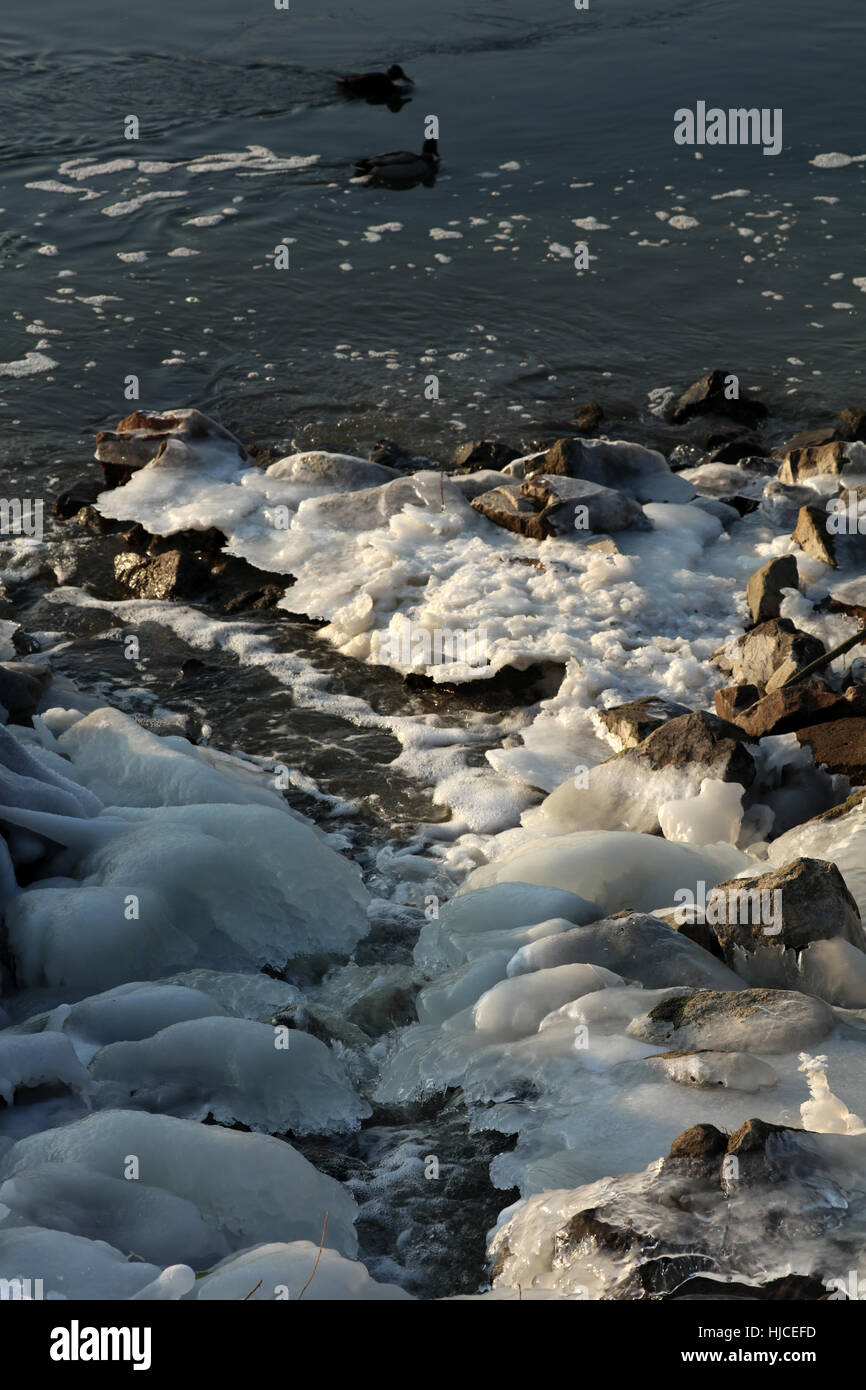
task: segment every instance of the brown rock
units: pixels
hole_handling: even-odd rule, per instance
[[[476,440],[465,442],[455,450],[452,460],[452,467],[469,472],[485,469],[500,471],[504,466],[520,456],[519,451],[499,441]]]
[[[200,592],[208,577],[207,567],[193,556],[183,551],[173,550],[149,558],[133,552],[123,552],[115,557],[114,564],[115,579],[122,588],[136,598],[160,600],[195,597]]]
[[[604,725],[619,749],[635,748],[654,731],[670,720],[689,713],[687,707],[667,699],[656,697],[646,697],[638,700],[596,711],[595,718]]]
[[[726,382],[732,374],[716,369],[694,383],[678,400],[671,417],[673,423],[682,424],[697,415],[709,414],[726,416],[752,424],[767,415],[767,409],[761,402],[749,397],[730,399],[726,396]]]
[[[744,684],[725,687],[715,693],[714,701],[717,715],[722,719],[739,725],[739,720],[737,716],[754,705],[760,699],[760,690],[755,684]]]
[[[798,587],[798,573],[796,559],[793,555],[777,556],[770,560],[753,573],[747,584],[747,600],[753,621],[759,623],[779,617],[784,589]]]
[[[590,402],[584,404],[576,409],[574,420],[575,425],[580,433],[586,434],[595,430],[604,418],[604,412],[601,406],[596,402]]]
[[[834,537],[827,529],[828,514],[822,507],[814,505],[804,505],[800,509],[796,526],[791,538],[807,554],[834,568],[838,567],[835,557]]]
[[[799,858],[780,868],[756,876],[730,879],[716,885],[707,896],[725,895],[724,914],[729,920],[711,923],[727,965],[734,970],[738,962],[738,952],[754,953],[757,949],[800,952],[816,941],[841,937],[860,950],[866,951],[866,940],[857,906],[836,865],[826,860]],[[767,904],[774,919],[771,923],[765,922],[762,904]],[[780,917],[775,914],[774,903],[779,905]]]
[[[501,486],[473,498],[470,505],[491,522],[513,532],[538,540],[543,540],[553,534],[553,528],[544,517],[539,505],[521,494],[518,486],[511,487]]]
[[[34,662],[20,661],[0,661],[0,703],[7,712],[11,722],[29,724],[39,705],[44,691],[52,680],[52,672],[48,666]]]
[[[814,761],[831,772],[847,776],[856,787],[866,784],[866,717],[858,716],[807,726],[796,731],[799,743],[810,745]]]
[[[654,770],[671,767],[687,769],[693,765],[714,767],[713,776],[720,780],[740,782],[747,787],[751,785],[755,772],[753,760],[744,745],[745,735],[738,727],[703,711],[696,711],[669,720],[647,737],[640,746],[640,752]]]
[[[752,684],[764,688],[774,672],[791,659],[800,670],[826,653],[820,640],[797,629],[789,619],[771,619],[756,626],[740,638],[728,643],[709,659],[723,671],[730,674],[736,684]]]
[[[789,450],[785,456],[777,476],[782,483],[795,484],[815,475],[826,475],[837,476],[842,473],[848,462],[847,444],[839,439],[832,442]]]
[[[726,1137],[724,1133],[711,1124],[701,1123],[692,1126],[678,1135],[671,1144],[668,1157],[706,1157],[723,1154],[726,1150]]]
[[[866,715],[866,686],[851,686],[842,694],[833,691],[821,681],[815,678],[771,691],[748,707],[735,712],[729,717],[751,738],[794,732],[804,727],[839,719]]]

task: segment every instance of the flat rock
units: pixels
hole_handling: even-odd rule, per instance
[[[856,716],[810,725],[796,731],[798,742],[810,746],[815,763],[826,768],[829,772],[844,775],[856,786],[866,785],[866,717]]]
[[[757,624],[780,616],[784,588],[798,588],[798,573],[796,559],[792,554],[772,558],[754,572],[748,581],[746,595],[752,619]]]
[[[637,747],[646,737],[664,724],[675,718],[690,712],[686,706],[662,697],[652,696],[603,709],[593,711],[593,721],[604,728],[605,735],[617,751]]]
[[[522,495],[518,485],[497,487],[472,499],[471,506],[489,521],[508,530],[535,540],[544,540],[553,534],[553,530],[537,503]]]
[[[541,474],[534,474],[520,484],[520,494],[542,508],[553,535],[572,538],[578,532],[605,533],[627,530],[651,530],[652,526],[639,504],[624,492],[579,478]]]
[[[820,1000],[794,991],[770,989],[746,989],[729,992],[702,990],[691,995],[669,998],[629,1025],[628,1034],[650,1043],[671,1043],[678,1048],[763,1053],[788,1052],[814,1047],[833,1029],[835,1022],[831,1009]]]

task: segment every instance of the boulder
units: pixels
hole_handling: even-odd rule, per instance
[[[828,514],[826,509],[812,503],[800,507],[796,526],[792,534],[792,540],[808,555],[834,568],[838,568],[835,556],[835,537],[828,529]]]
[[[682,424],[698,415],[714,415],[725,416],[752,425],[769,413],[762,403],[751,397],[729,399],[726,393],[726,383],[732,374],[716,369],[692,384],[679,399],[672,411],[671,417],[673,424]]]
[[[798,630],[789,619],[772,619],[757,625],[744,635],[727,643],[709,659],[723,671],[732,676],[735,684],[749,684],[764,687],[776,671],[787,661],[792,661],[796,670],[802,669],[825,654],[824,644],[818,639]]]
[[[595,430],[604,418],[604,410],[598,402],[590,402],[577,407],[574,416],[574,423],[580,434],[587,434]]]
[[[652,696],[593,712],[593,722],[604,730],[604,735],[617,751],[637,747],[646,737],[664,724],[675,718],[690,713],[687,707],[665,698]]]
[[[696,711],[670,719],[652,732],[636,750],[652,769],[675,768],[698,772],[701,780],[707,777],[727,782],[738,782],[748,788],[754,779],[754,762],[744,744],[745,735],[738,727],[704,711]]]
[[[750,738],[759,739],[766,736],[795,732],[805,727],[851,717],[866,716],[866,686],[850,686],[841,694],[834,691],[818,678],[811,678],[772,691],[745,707],[732,710],[726,715]],[[755,686],[731,688],[737,690],[755,690]],[[719,696],[728,692],[717,692],[716,701],[719,710]]]
[[[752,684],[744,684],[725,687],[715,692],[714,701],[717,715],[722,719],[740,726],[738,716],[754,705],[760,699],[760,692],[757,686]]]
[[[826,768],[829,772],[846,776],[856,786],[866,785],[866,716],[855,716],[811,725],[796,730],[798,742],[810,746],[815,763]]]
[[[545,519],[554,535],[573,538],[578,532],[607,533],[629,529],[652,530],[651,523],[638,503],[621,491],[578,478],[540,474],[534,474],[520,484],[520,495],[543,509]]]
[[[185,551],[170,550],[155,556],[145,556],[132,552],[122,552],[115,557],[114,566],[115,580],[124,591],[139,599],[161,600],[196,597],[207,582],[210,572],[205,564]]]
[[[748,581],[746,593],[749,609],[754,623],[758,624],[780,616],[784,588],[798,588],[798,573],[796,559],[792,554],[771,559],[754,572]]]
[[[811,477],[820,476],[837,477],[847,470],[862,471],[866,462],[866,447],[862,443],[837,441],[788,450],[785,455],[777,475],[779,481],[788,484],[798,484]]]
[[[7,712],[11,722],[28,724],[38,709],[43,693],[53,679],[51,668],[37,662],[17,661],[0,661],[0,703]]]
[[[164,457],[168,450],[173,465],[185,459],[192,462],[198,457],[194,446],[208,442],[217,443],[223,456],[251,464],[250,456],[236,436],[200,411],[193,409],[176,409],[163,414],[137,410],[119,422],[116,431],[101,431],[97,436],[96,458],[102,465],[106,484],[111,488],[123,485],[134,472]]]
[[[499,471],[507,464],[521,456],[519,451],[499,441],[476,440],[463,443],[456,449],[452,458],[452,467],[465,471],[475,471],[481,469],[490,469]]]
[[[743,953],[750,954],[760,950],[802,952],[813,942],[840,937],[866,953],[866,939],[857,906],[839,870],[831,861],[807,858],[799,858],[784,866],[759,875],[725,880],[711,889],[711,896],[718,902],[724,901],[723,911],[726,920],[710,923],[728,967],[737,971]]]
[[[627,1030],[630,1035],[651,1043],[670,1043],[681,1049],[703,1049],[717,1051],[743,1051],[761,1054],[807,1049],[819,1043],[834,1028],[835,1020],[830,1008],[822,1001],[795,991],[771,989],[746,989],[737,991],[700,990],[693,994],[671,997],[658,1004],[646,1015],[633,1021]]]
[[[553,534],[553,529],[546,519],[537,503],[522,495],[518,485],[497,487],[472,499],[471,506],[489,521],[508,530],[539,541],[546,539]]]
[[[672,473],[662,453],[629,442],[575,437],[559,439],[544,453],[525,457],[524,471],[526,478],[535,473],[581,479],[624,492],[640,503],[655,501],[688,502],[694,498],[695,490],[688,482]]]

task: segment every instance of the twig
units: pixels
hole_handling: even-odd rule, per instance
[[[866,639],[866,628],[861,630],[795,673],[784,682],[781,688],[785,688],[800,681],[809,675],[821,669],[835,658]]]
[[[260,1279],[254,1288],[246,1295],[244,1297],[241,1301],[246,1301],[252,1297],[252,1296],[262,1284],[263,1280]]]
[[[304,1293],[311,1283],[316,1271],[322,1252],[327,1228],[329,1213],[326,1209],[324,1220],[322,1234],[316,1260],[308,1280],[299,1293],[297,1302],[301,1299]]]

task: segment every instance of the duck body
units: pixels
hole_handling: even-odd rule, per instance
[[[348,96],[361,98],[373,103],[381,103],[402,102],[406,100],[408,91],[412,83],[399,65],[393,64],[384,72],[375,72],[348,74],[339,79],[338,86]]]
[[[436,140],[426,140],[420,154],[404,151],[388,151],[356,161],[356,168],[360,174],[366,175],[373,181],[386,184],[405,185],[433,181],[441,163]]]

